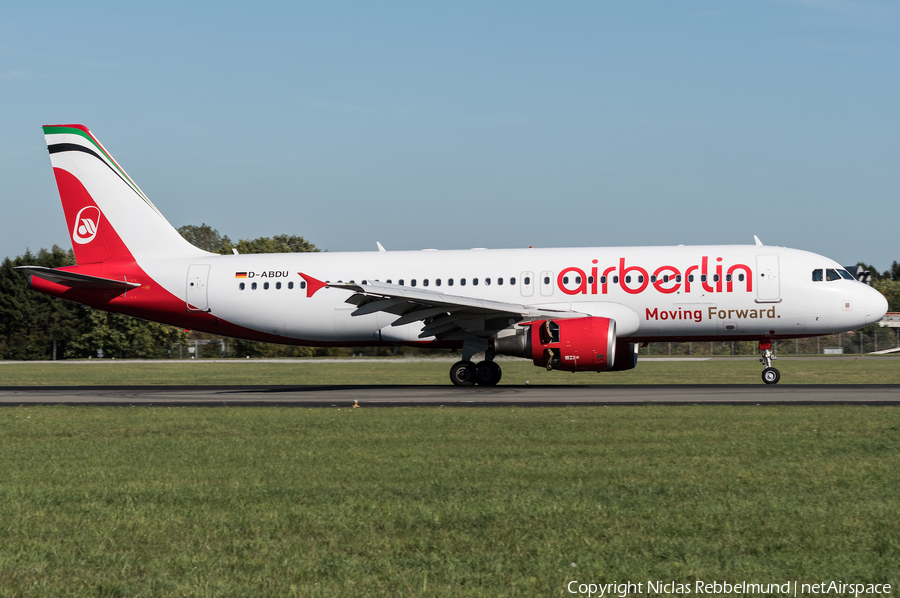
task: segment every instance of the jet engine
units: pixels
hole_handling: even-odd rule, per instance
[[[542,320],[524,323],[525,328],[517,330],[517,334],[494,339],[494,351],[499,354],[528,358],[533,360],[534,365],[566,371],[600,371],[609,369],[615,363],[616,351],[616,325],[614,320],[601,317],[586,317],[562,320]]]
[[[637,364],[640,345],[637,343],[631,343],[626,339],[618,339],[616,343],[615,358],[612,367],[607,371],[620,371],[629,370],[635,368]]]

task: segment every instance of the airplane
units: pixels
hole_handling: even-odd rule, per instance
[[[496,355],[530,359],[537,367],[570,372],[624,371],[636,367],[639,348],[651,342],[724,341],[758,340],[763,382],[776,385],[781,375],[773,365],[772,341],[846,332],[880,320],[888,309],[885,297],[829,258],[801,250],[764,245],[754,236],[755,245],[639,247],[614,247],[385,251],[379,242],[372,252],[218,255],[194,247],[177,232],[86,126],[73,124],[43,127],[77,265],[53,269],[21,265],[30,289],[99,309],[228,337],[304,346],[412,346],[460,350],[462,358],[450,368],[450,379],[456,386],[495,386],[503,376]]]

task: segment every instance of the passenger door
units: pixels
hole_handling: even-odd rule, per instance
[[[775,303],[780,302],[779,264],[778,255],[758,255],[756,259],[757,265],[757,278],[756,283],[758,303]]]

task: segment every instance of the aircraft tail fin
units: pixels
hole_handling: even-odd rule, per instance
[[[77,263],[82,264],[103,262],[108,260],[199,256],[208,254],[185,241],[87,128],[82,125],[70,124],[43,126],[44,132]]]

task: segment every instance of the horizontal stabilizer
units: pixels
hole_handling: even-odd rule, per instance
[[[87,275],[74,272],[37,266],[19,266],[13,268],[27,274],[41,278],[60,285],[75,288],[80,288],[127,291],[129,289],[139,287],[139,283],[105,278]]]

